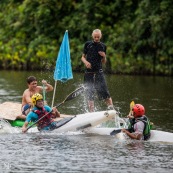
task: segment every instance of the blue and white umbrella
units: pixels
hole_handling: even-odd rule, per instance
[[[53,107],[54,101],[55,93],[57,82],[58,80],[62,82],[65,82],[71,79],[73,79],[72,68],[71,64],[70,51],[69,40],[68,33],[68,32],[67,29],[64,35],[63,40],[61,44],[59,52],[57,58],[56,65],[54,73],[54,77],[55,83],[54,91],[52,103],[52,107]]]

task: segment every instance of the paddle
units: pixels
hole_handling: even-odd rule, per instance
[[[122,129],[115,129],[117,130],[113,130],[110,134],[112,136],[117,134],[121,132]]]
[[[116,129],[118,130],[114,130],[109,134],[111,135],[115,135],[121,132],[121,129]],[[133,108],[135,104],[133,100],[130,104],[130,110],[129,114],[131,117],[132,112],[132,108]],[[128,130],[127,128],[126,130]]]
[[[130,110],[129,115],[133,114],[132,113],[132,109],[135,105],[135,102],[133,101],[131,101],[130,106]]]
[[[84,90],[84,89],[83,85],[82,87],[80,87],[68,95],[64,100],[64,101],[53,107],[57,107],[56,108],[60,106],[66,102],[75,98],[81,94]],[[27,127],[26,131],[30,129],[30,128],[36,124],[45,117],[49,114],[51,113],[51,111],[49,112],[43,116],[31,125],[28,127]]]

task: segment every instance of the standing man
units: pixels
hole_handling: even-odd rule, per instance
[[[36,93],[41,93],[43,90],[43,86],[38,86],[37,84],[37,80],[35,76],[29,76],[27,79],[28,88],[24,91],[22,98],[22,115],[20,115],[16,118],[21,119],[25,119],[27,114],[28,114],[32,105],[32,102],[31,97]],[[42,83],[45,87],[46,92],[52,91],[53,89],[52,85],[48,84],[46,80],[42,80]]]
[[[95,29],[92,33],[92,35],[93,41],[87,41],[84,46],[83,54],[81,59],[84,64],[86,67],[84,78],[84,83],[87,89],[86,88],[88,100],[88,104],[90,112],[93,112],[94,110],[94,93],[96,89],[98,96],[101,101],[101,99],[105,100],[106,103],[108,107],[108,109],[114,109],[113,106],[112,99],[110,96],[105,79],[102,67],[102,63],[105,64],[106,62],[106,47],[104,43],[100,42],[100,40],[102,36],[101,30],[99,29]]]

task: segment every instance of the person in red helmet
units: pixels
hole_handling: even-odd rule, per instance
[[[130,121],[130,125],[127,131],[127,129],[122,129],[122,133],[123,132],[132,139],[141,140],[148,140],[150,137],[150,121],[145,115],[145,109],[143,105],[139,104],[135,104],[133,108],[132,109],[132,115],[128,115],[128,117]]]

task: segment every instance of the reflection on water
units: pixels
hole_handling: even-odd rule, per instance
[[[49,172],[113,172],[132,172],[136,173],[141,172],[155,172],[159,173],[168,172],[172,172],[173,167],[172,162],[173,161],[172,157],[173,145],[171,144],[148,142],[137,142],[130,140],[123,141],[110,136],[104,136],[85,134],[58,135],[53,133],[43,134],[37,133],[39,134],[0,134],[0,146],[1,150],[0,161],[0,168],[1,172],[32,172],[36,173]],[[132,99],[137,103],[142,103],[146,108],[146,113],[155,125],[155,129],[173,132],[173,118],[172,114],[173,102],[173,79],[168,77],[126,76],[108,75],[106,77],[109,89],[115,106],[120,108],[120,111],[123,117],[129,113],[129,105]],[[11,101],[20,102],[23,91],[27,88],[26,79],[29,75],[35,75],[38,79],[38,84],[44,78],[54,86],[54,82],[52,72],[14,72],[0,71],[0,103],[7,101]],[[74,74],[74,79],[63,84],[58,82],[55,99],[55,104],[62,102],[66,96],[78,87],[83,83],[83,74]],[[81,96],[71,101],[67,102],[62,106],[59,109],[61,113],[74,114],[86,112],[87,106],[84,96]],[[104,110],[106,107],[103,102],[96,101],[97,110]],[[51,105],[51,102],[53,93],[47,93],[46,98]],[[110,122],[108,124],[104,124],[104,126],[114,126],[114,123]]]
[[[0,158],[1,163],[5,163],[10,165],[10,170],[17,172],[79,172],[128,172],[150,172],[168,172],[173,169],[172,160],[172,153],[173,145],[165,145],[157,143],[146,142],[122,141],[115,138],[111,136],[85,135],[59,135],[51,134],[53,135],[45,134],[20,134],[16,135],[15,134],[11,135],[1,135],[1,141],[0,146],[2,150]]]

